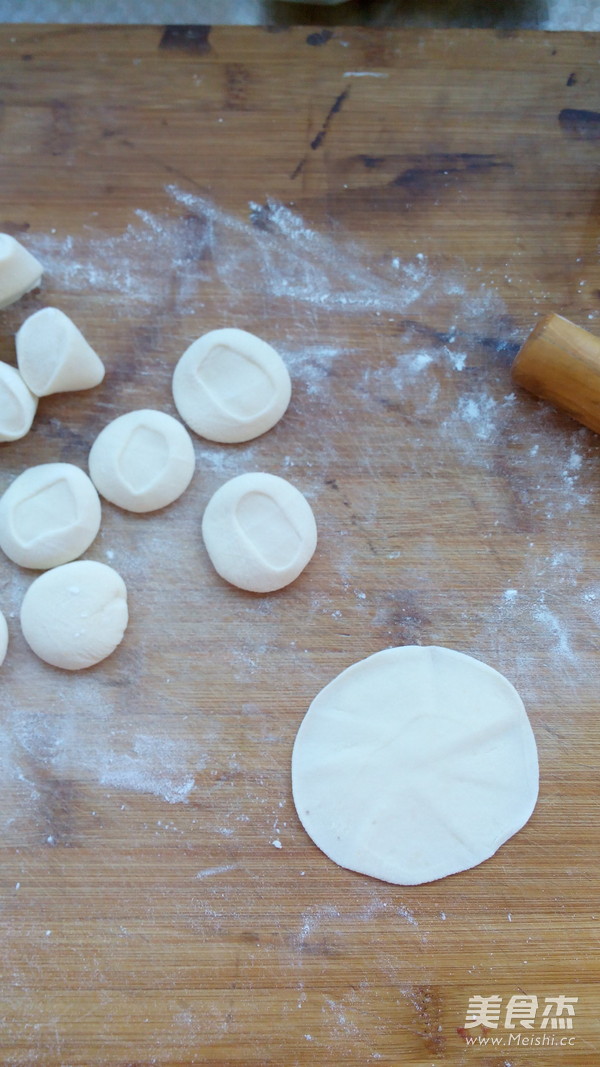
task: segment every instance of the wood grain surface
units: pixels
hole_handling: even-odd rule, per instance
[[[256,332],[282,351],[294,383],[291,409],[273,431],[246,446],[216,446],[196,438],[197,473],[186,495],[159,514],[135,517],[105,503],[101,531],[86,557],[112,563],[128,584],[132,624],[113,657],[77,675],[38,662],[19,633],[18,606],[34,574],[0,561],[0,606],[9,619],[10,647],[2,672],[0,1063],[14,1067],[350,1064],[515,1066],[596,1064],[600,1053],[598,832],[600,553],[598,542],[600,454],[598,437],[511,384],[510,363],[539,316],[555,311],[594,332],[600,310],[598,254],[599,42],[593,35],[295,29],[6,27],[1,35],[1,229],[15,234],[47,267],[42,287],[1,315],[1,358],[14,362],[14,332],[29,313],[49,303],[70,313],[107,364],[106,380],[97,390],[42,399],[31,434],[3,448],[0,490],[30,464],[59,459],[85,466],[94,435],[113,417],[138,406],[173,410],[170,387],[173,366],[189,342],[211,327],[234,325]],[[409,643],[448,645],[489,662],[517,685],[540,747],[541,792],[531,823],[479,868],[421,887],[392,886],[336,867],[306,837],[292,807],[289,764],[295,732],[315,693],[347,665],[382,648]],[[261,469],[289,478],[311,501],[319,527],[318,553],[296,584],[268,597],[244,595],[215,576],[200,541],[200,518],[211,493],[230,475]],[[503,998],[497,1026],[465,1028],[468,1002],[474,996]],[[542,1028],[546,997],[577,997],[571,1029]],[[538,997],[533,1028],[505,1018],[510,999]]]

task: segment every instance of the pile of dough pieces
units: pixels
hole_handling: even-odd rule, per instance
[[[102,522],[100,497],[126,510],[140,514],[164,508],[181,496],[191,482],[195,467],[195,449],[188,431],[176,418],[160,410],[144,409],[125,413],[104,426],[89,453],[89,475],[72,463],[52,462],[30,467],[17,476],[0,498],[0,547],[15,564],[44,572],[28,588],[21,607],[21,627],[26,640],[37,656],[54,666],[73,671],[92,666],[111,654],[121,641],[128,622],[127,589],[120,575],[108,565],[79,558],[94,541]],[[202,535],[210,559],[218,574],[230,583],[249,592],[264,593],[282,588],[297,578],[314,554],[317,536],[315,517],[305,497],[288,481],[271,473],[249,472],[230,479],[215,492],[203,514]],[[242,329],[215,329],[193,342],[177,363],[173,377],[173,401],[182,420],[196,433],[215,443],[247,442],[271,429],[285,413],[291,397],[291,379],[282,358],[270,345]],[[25,437],[32,425],[40,396],[95,387],[104,379],[104,365],[75,324],[59,308],[47,307],[26,318],[16,335],[17,368],[0,362],[0,441],[9,442]],[[0,307],[6,307],[39,284],[43,271],[41,264],[11,236],[0,233]],[[8,639],[7,622],[0,613],[0,664],[5,658]]]
[[[299,818],[315,844],[338,865],[394,884],[421,884],[464,870],[484,861],[525,824],[534,809],[538,791],[538,763],[534,736],[519,695],[502,675],[473,658],[446,648],[409,646],[381,651],[347,668],[317,695],[298,730],[292,758],[292,792]],[[15,563],[44,571],[29,587],[20,610],[23,633],[34,652],[53,665],[73,670],[99,662],[119,644],[127,624],[127,592],[122,578],[105,564],[77,559],[94,540],[101,522],[100,494],[115,505],[139,513],[165,507],[184,492],[194,473],[194,448],[184,425],[163,411],[143,410],[126,413],[104,427],[91,448],[88,474],[68,463],[48,463],[23,471],[0,498],[0,546]],[[201,529],[209,556],[220,576],[240,588],[261,593],[281,588],[294,580],[310,560],[316,545],[316,525],[309,503],[293,485],[273,474],[253,472],[233,478],[218,489],[205,509]],[[193,343],[180,359],[173,374],[173,396],[180,418],[196,433],[214,442],[246,442],[270,429],[285,413],[291,394],[289,374],[278,354],[266,343],[239,329],[214,330]],[[25,321],[16,338],[18,370],[0,364],[0,435],[7,442],[28,432],[40,397],[59,390],[91,388],[103,379],[103,365],[72,322],[58,309],[46,308]],[[42,267],[11,238],[0,237],[0,301],[10,302],[39,282]],[[0,657],[6,652],[7,624],[0,614]],[[3,274],[6,262],[13,264],[6,281]]]

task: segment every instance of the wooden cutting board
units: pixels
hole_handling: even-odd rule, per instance
[[[33,574],[0,562],[0,606],[9,618],[10,648],[1,675],[2,725],[2,1064],[53,1067],[309,1064],[467,1065],[594,1064],[600,1049],[598,978],[598,681],[600,456],[598,438],[511,385],[509,363],[539,316],[553,310],[592,330],[600,328],[598,249],[599,41],[595,35],[304,29],[12,27],[2,30],[2,229],[18,236],[47,266],[43,287],[1,315],[2,358],[14,363],[14,332],[29,313],[50,303],[70,314],[107,364],[106,380],[94,391],[43,399],[31,434],[2,450],[1,490],[27,465],[59,459],[84,466],[95,435],[112,417],[140,406],[171,411],[171,370],[189,342],[211,327],[234,324],[257,333],[281,350],[295,382],[291,407],[276,429],[247,446],[216,446],[196,438],[197,473],[188,493],[164,512],[136,517],[104,504],[102,531],[87,555],[115,566],[129,588],[131,623],[120,650],[92,670],[71,675],[38,662],[21,638],[17,612]],[[483,866],[418,888],[389,885],[336,867],[308,840],[293,810],[289,766],[294,735],[314,695],[342,669],[378,649],[412,643],[445,645],[475,655],[506,674],[523,696],[539,744],[541,797],[530,823]],[[199,537],[202,511],[212,492],[230,476],[258,468],[289,478],[310,499],[319,527],[318,553],[295,585],[268,597],[251,596],[224,584],[212,570]],[[473,997],[487,998],[487,1027],[464,1027]]]

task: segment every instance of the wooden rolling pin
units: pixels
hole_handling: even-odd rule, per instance
[[[512,366],[512,377],[515,382],[539,397],[566,411],[579,422],[600,434],[600,339],[557,314],[550,314],[538,323],[516,357]]]

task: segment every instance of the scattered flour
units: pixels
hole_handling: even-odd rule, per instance
[[[405,906],[400,906],[397,910],[399,915],[404,919],[411,925],[415,927],[419,926],[418,920],[415,917],[412,911]]]
[[[226,864],[224,865],[216,866],[209,868],[205,868],[197,873],[196,878],[201,880],[207,878],[227,873],[238,868],[238,864]]]
[[[27,234],[23,242],[46,264],[45,295],[49,300],[97,296],[118,328],[122,345],[134,343],[130,315],[146,321],[140,365],[147,380],[168,390],[173,363],[190,340],[209,326],[248,323],[281,350],[295,382],[292,407],[279,429],[285,444],[279,469],[298,479],[318,508],[321,543],[339,577],[340,601],[312,588],[306,624],[327,614],[335,631],[374,622],[386,640],[383,620],[394,614],[388,640],[430,640],[453,644],[463,632],[518,684],[533,676],[529,636],[546,643],[553,665],[571,675],[579,654],[569,613],[574,596],[583,613],[600,623],[600,589],[583,579],[580,546],[565,554],[561,537],[572,514],[595,500],[598,459],[590,434],[543,405],[511,392],[508,367],[521,340],[496,289],[460,263],[440,266],[422,253],[377,255],[339,232],[324,232],[290,208],[269,199],[249,205],[247,218],[234,215],[207,198],[170,185],[162,213],[137,210],[123,233],[109,236],[92,227],[75,235]],[[167,723],[128,727],[121,695],[102,686],[98,673],[72,679],[49,714],[29,706],[27,693],[6,683],[0,691],[5,740],[0,757],[6,781],[16,783],[24,800],[40,792],[39,769],[79,772],[106,789],[149,793],[171,804],[187,802],[198,788],[199,773],[210,771],[211,745],[204,716],[202,752],[198,740],[198,710],[178,706],[175,684],[151,699],[179,718],[176,742]],[[457,576],[451,606],[452,627],[436,633],[435,569],[440,557],[427,526],[428,508],[449,485],[473,494],[483,539],[473,542],[474,559],[481,557],[481,589],[476,610]],[[280,649],[281,601],[268,599],[236,606],[236,642],[223,651],[222,669],[230,672],[234,685],[259,687],[273,679],[269,661]],[[259,439],[239,451],[194,441],[206,489],[243,470],[272,464],[272,442]],[[110,539],[102,538],[103,557],[127,567],[134,582],[148,578],[155,559],[169,556],[169,531],[157,524],[135,558],[127,558]],[[383,525],[378,481],[384,441],[394,434],[398,480],[397,516]],[[325,494],[342,501],[348,488],[336,483],[349,420],[354,432],[353,467],[363,475],[361,497],[330,511]],[[517,563],[496,588],[486,580],[495,532],[503,527],[518,539]],[[10,619],[16,617],[27,580],[12,568],[0,572],[2,605]],[[428,471],[433,497],[415,518],[415,502],[404,498],[405,479]],[[390,575],[381,588],[368,588],[363,573],[365,540]],[[403,572],[403,535],[408,521],[419,530],[420,562]],[[309,635],[286,649],[294,664],[313,665]],[[263,712],[255,717],[267,742],[279,734]],[[493,479],[492,497],[477,497],[481,472]],[[149,352],[145,341],[155,327],[158,340]],[[231,823],[240,827],[240,809],[231,811]],[[251,803],[261,804],[259,781]],[[408,583],[413,601],[401,600]],[[418,925],[408,910],[403,920]],[[520,648],[514,663],[515,634]]]
[[[132,752],[122,752],[108,751],[102,754],[98,772],[99,781],[101,785],[121,790],[126,789],[154,794],[173,804],[187,801],[195,785],[195,778],[187,769],[189,762],[189,752],[187,747],[166,736],[159,737],[139,735],[132,739]],[[201,769],[205,762],[196,762],[196,768]]]

